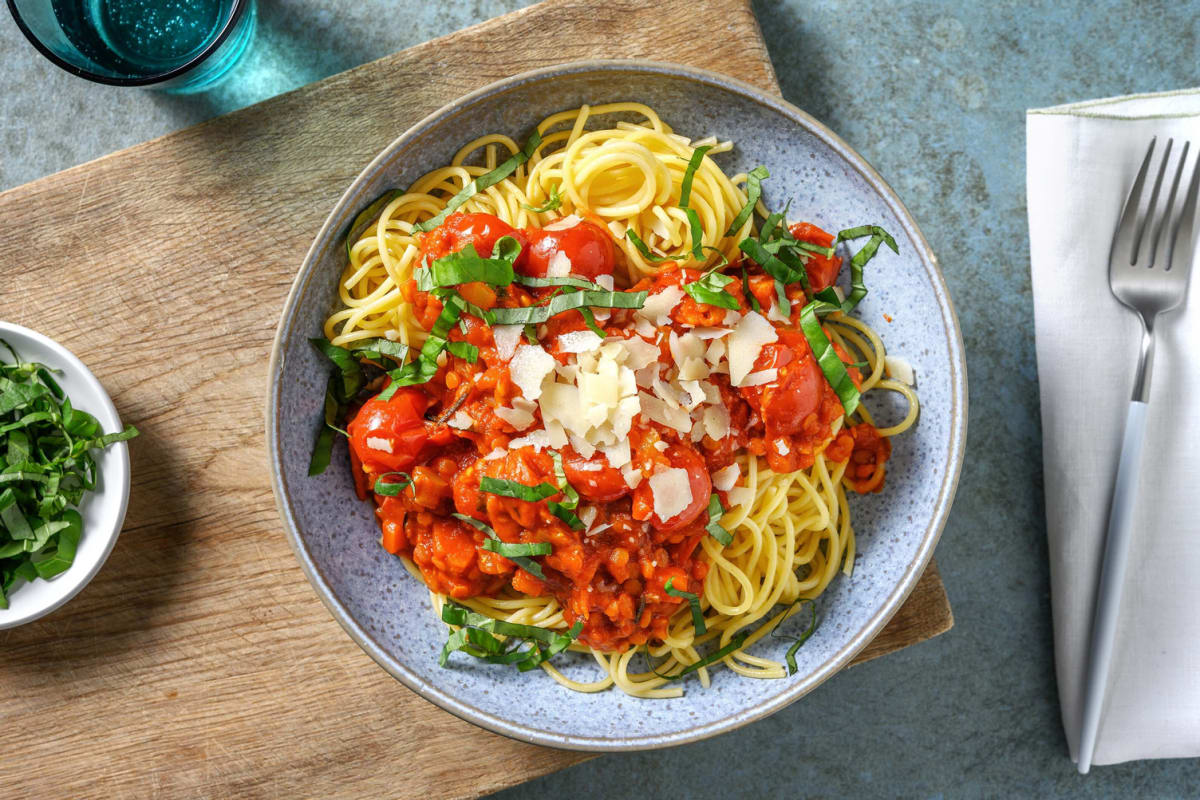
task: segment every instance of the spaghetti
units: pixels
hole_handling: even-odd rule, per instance
[[[891,236],[873,226],[831,234],[769,213],[758,198],[765,169],[728,177],[712,158],[732,144],[677,135],[646,105],[618,103],[563,112],[544,119],[526,147],[498,133],[471,141],[446,165],[372,205],[351,231],[337,310],[326,320],[322,346],[346,376],[350,359],[367,366],[354,387],[332,382],[326,422],[337,428],[346,417],[359,495],[376,494],[385,547],[429,585],[435,612],[452,624],[457,649],[494,662],[540,667],[570,689],[591,693],[614,687],[640,697],[678,697],[678,677],[695,672],[704,687],[718,665],[747,677],[782,678],[795,666],[752,655],[753,645],[789,618],[821,595],[839,571],[850,574],[856,549],[847,493],[881,489],[892,437],[914,425],[919,402],[909,382],[892,378],[878,333],[848,313],[864,291],[862,267]],[[909,410],[900,423],[878,429],[858,398],[878,388],[903,395]],[[564,675],[549,658],[565,647],[594,655],[601,679],[585,683]],[[850,300],[833,287],[842,263],[834,249],[841,239],[872,237],[852,260]]]

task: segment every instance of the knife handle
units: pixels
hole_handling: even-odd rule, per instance
[[[1078,752],[1078,770],[1083,775],[1090,770],[1106,690],[1130,542],[1133,536],[1132,523],[1146,423],[1147,402],[1135,400],[1130,403],[1126,418],[1119,464],[1110,509],[1101,570],[1098,584],[1087,664],[1083,713]]]

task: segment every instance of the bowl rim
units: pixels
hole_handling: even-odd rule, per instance
[[[436,109],[397,137],[364,168],[337,201],[305,257],[285,302],[270,354],[266,411],[266,444],[273,491],[288,542],[315,592],[338,623],[383,669],[420,696],[460,718],[501,735],[542,746],[593,752],[612,752],[650,750],[697,741],[736,729],[781,710],[838,672],[874,638],[901,607],[925,570],[948,517],[961,472],[966,442],[967,412],[967,376],[964,346],[958,320],[936,256],[903,203],[881,176],[836,134],[801,109],[746,82],[706,69],[644,59],[594,59],[561,63],[522,72],[488,84]],[[531,84],[594,72],[650,74],[681,78],[737,94],[776,112],[820,138],[864,178],[893,211],[915,248],[938,298],[950,356],[950,432],[946,472],[917,553],[883,603],[864,626],[822,664],[769,699],[710,722],[666,734],[617,739],[559,733],[508,720],[463,701],[429,683],[387,653],[351,616],[337,599],[302,541],[292,511],[293,505],[283,473],[278,407],[286,342],[294,336],[296,303],[315,275],[317,263],[356,212],[351,203],[380,170],[389,165],[396,151],[465,108]]]
[[[12,608],[0,610],[0,629],[14,628],[38,619],[60,608],[76,596],[98,573],[111,553],[123,527],[130,495],[131,473],[128,443],[122,440],[111,445],[104,452],[104,458],[115,457],[116,468],[104,472],[105,491],[120,490],[116,513],[108,519],[85,518],[85,535],[102,534],[108,540],[94,562],[86,566],[77,562],[54,581],[68,578],[75,583],[64,595],[47,604],[8,618]],[[83,409],[95,416],[105,428],[116,431],[124,429],[119,415],[110,397],[102,384],[80,359],[64,346],[44,334],[14,323],[0,321],[0,338],[6,339],[19,337],[36,342],[50,350],[59,362],[50,366],[60,367],[89,386],[99,401],[99,407]],[[88,529],[93,524],[97,529]]]

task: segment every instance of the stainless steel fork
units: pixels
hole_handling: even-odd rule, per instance
[[[1152,140],[1127,198],[1115,232],[1110,255],[1109,275],[1111,290],[1118,300],[1139,315],[1144,327],[1132,398],[1127,414],[1119,463],[1112,497],[1088,655],[1082,724],[1078,754],[1078,770],[1085,775],[1090,770],[1105,692],[1130,541],[1133,535],[1132,521],[1154,356],[1154,326],[1159,315],[1178,306],[1185,296],[1195,243],[1197,196],[1200,185],[1200,172],[1188,141],[1178,148],[1173,140],[1168,140],[1159,159],[1155,158],[1156,140]]]

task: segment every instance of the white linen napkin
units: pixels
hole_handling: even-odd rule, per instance
[[[1045,489],[1057,674],[1063,720],[1072,758],[1077,758],[1087,646],[1109,504],[1141,335],[1139,320],[1113,297],[1108,284],[1108,257],[1114,228],[1126,195],[1153,136],[1161,148],[1170,136],[1200,148],[1200,91],[1194,90],[1092,101],[1027,112],[1027,188],[1033,298],[1043,434]],[[1190,296],[1183,307],[1160,317],[1135,526],[1107,692],[1094,757],[1096,765],[1139,759],[1200,756],[1200,288],[1200,276],[1193,276]]]

